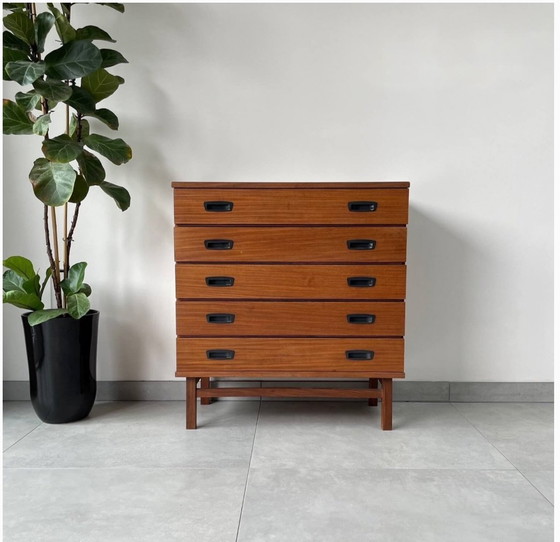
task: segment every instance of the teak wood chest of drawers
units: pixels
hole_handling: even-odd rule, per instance
[[[176,376],[187,378],[187,429],[196,429],[197,398],[208,405],[212,398],[225,396],[340,397],[365,398],[374,407],[381,400],[381,428],[392,429],[392,378],[404,378],[404,326],[406,279],[406,252],[409,182],[315,183],[203,183],[174,182],[177,358]],[[211,377],[287,378],[345,378],[366,379],[370,387],[355,389],[321,388],[212,388]]]

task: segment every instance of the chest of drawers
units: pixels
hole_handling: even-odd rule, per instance
[[[197,398],[208,405],[212,398],[225,396],[350,397],[367,399],[373,407],[381,400],[381,428],[392,429],[392,380],[404,377],[404,303],[406,287],[406,250],[409,182],[317,183],[177,183],[173,183],[175,223],[177,376],[187,378],[187,429],[196,429]],[[287,378],[347,378],[367,380],[369,388],[212,388],[212,377]]]

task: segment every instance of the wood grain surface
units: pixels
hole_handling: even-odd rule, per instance
[[[345,302],[279,301],[263,301],[255,302],[224,300],[222,301],[178,301],[176,307],[177,335],[182,336],[279,336],[283,335],[294,336],[404,336],[405,304],[401,302]],[[233,323],[208,323],[207,316],[211,314],[230,314],[234,316]],[[348,315],[374,315],[374,323],[348,323]]]
[[[402,265],[287,265],[262,264],[176,264],[176,290],[177,298],[235,299],[250,298],[273,299],[352,299],[401,300],[405,298],[405,289],[406,267]],[[368,277],[375,278],[375,287],[349,287],[346,281],[351,277]],[[206,277],[234,277],[234,285],[230,287],[206,286]]]
[[[237,373],[271,371],[279,373],[297,371],[327,371],[344,374],[367,372],[373,376],[377,372],[402,372],[404,367],[404,340],[399,338],[380,339],[290,338],[181,338],[177,338],[177,372],[184,376],[218,376],[224,372]],[[235,354],[232,360],[207,360],[207,351],[216,349],[234,350]],[[374,352],[373,360],[367,361],[346,359],[347,350],[368,350]]]
[[[318,225],[341,224],[353,225],[394,224],[405,225],[408,220],[408,189],[340,189],[336,190],[298,189],[267,189],[241,190],[225,189],[175,189],[175,224],[207,224],[211,225],[224,224],[314,224]],[[348,203],[355,201],[375,201],[378,208],[372,212],[353,212],[348,210]],[[232,212],[210,212],[205,210],[204,203],[210,201],[228,201],[233,203]]]
[[[376,189],[381,188],[407,188],[411,185],[409,181],[377,181],[355,182],[339,182],[335,181],[325,182],[241,182],[223,181],[219,182],[191,181],[174,181],[171,183],[173,188],[182,189],[190,188],[197,189],[209,189],[233,188],[237,190],[256,189],[256,188],[269,189],[299,189],[303,188],[312,189],[357,189],[372,188]]]
[[[175,261],[181,262],[404,262],[406,258],[406,246],[407,232],[406,227],[239,227],[230,226],[203,227],[175,227]],[[205,243],[215,243],[219,241],[231,241],[232,248],[217,250],[206,247]],[[354,249],[347,246],[367,246],[356,241],[371,241],[372,249]]]
[[[289,387],[267,388],[244,388],[240,387],[238,388],[224,388],[202,389],[198,390],[197,395],[202,398],[217,397],[290,397],[299,398],[304,397],[359,398],[368,399],[375,401],[382,396],[382,391],[370,389],[338,388],[313,388],[309,387],[305,388]]]

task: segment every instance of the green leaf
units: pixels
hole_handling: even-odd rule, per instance
[[[52,162],[67,163],[76,159],[82,153],[82,146],[73,140],[70,136],[64,134],[51,139],[45,140],[42,146],[42,150],[46,158]]]
[[[39,294],[40,290],[40,278],[37,273],[33,278],[28,280],[23,283],[23,288],[26,293],[35,295],[40,300]]]
[[[126,59],[120,52],[110,49],[99,49],[102,56],[102,62],[101,67],[105,68],[117,65],[123,63],[129,63]]]
[[[87,146],[105,157],[115,164],[118,165],[128,162],[132,157],[132,149],[121,139],[111,139],[98,134],[91,134],[83,140]]]
[[[3,291],[11,291],[15,290],[25,292],[24,287],[23,289],[24,278],[19,275],[13,270],[6,270],[3,275]]]
[[[3,261],[3,266],[13,271],[25,280],[29,280],[33,278],[36,274],[32,262],[28,259],[24,257],[20,256],[11,256]]]
[[[104,181],[98,184],[102,190],[114,200],[117,206],[121,211],[125,211],[129,208],[131,199],[128,191],[123,187]]]
[[[40,53],[44,52],[44,47],[46,38],[51,29],[55,22],[55,17],[51,13],[43,12],[38,14],[35,20],[35,42],[37,45],[37,52]]]
[[[26,13],[22,12],[16,12],[6,16],[3,20],[5,27],[21,40],[30,45],[34,44],[35,34],[33,23]]]
[[[26,56],[31,55],[31,50],[29,45],[24,41],[17,37],[9,31],[3,31],[3,48],[17,50],[26,54]]]
[[[45,80],[39,79],[34,82],[33,86],[39,94],[49,100],[53,100],[57,102],[68,100],[72,95],[72,87],[57,79],[47,79]]]
[[[101,66],[102,58],[99,49],[90,42],[85,40],[72,41],[53,51],[45,57],[45,62],[47,66],[46,74],[50,77],[61,79],[73,79],[85,76],[97,70]]]
[[[62,11],[66,18],[69,20],[71,15],[71,8],[73,4],[74,3],[61,3],[60,6],[61,4]]]
[[[27,55],[21,51],[10,49],[3,47],[3,80],[12,80],[10,76],[6,71],[6,67],[8,63],[19,61],[27,61],[28,59]]]
[[[69,270],[67,278],[61,282],[61,287],[66,295],[78,293],[83,284],[85,276],[85,270],[87,266],[87,262],[79,262],[71,266]]]
[[[90,129],[89,122],[83,118],[82,118],[80,122],[81,130],[78,129],[77,119],[76,122],[76,128],[72,136],[72,137],[74,141],[78,141],[78,137],[80,137],[79,142],[81,142],[90,133]]]
[[[98,40],[107,41],[115,43],[117,40],[112,39],[108,33],[98,27],[89,25],[89,26],[84,27],[76,30],[76,40]]]
[[[77,175],[72,195],[69,200],[72,203],[79,203],[85,199],[89,191],[89,186],[85,179],[82,175]]]
[[[71,293],[77,293],[83,285],[86,272],[87,262],[78,262],[73,265],[68,271],[68,276],[67,280],[69,284],[71,289]]]
[[[55,17],[55,23],[57,32],[62,42],[66,43],[76,39],[76,31],[70,24],[68,20],[63,13],[62,13],[50,3],[47,3],[48,7],[51,12]]]
[[[39,298],[35,294],[31,294],[19,291],[11,290],[13,291],[3,292],[3,302],[11,304],[19,308],[30,310],[40,310],[44,308],[44,305]]]
[[[7,62],[5,69],[11,80],[18,82],[20,85],[24,86],[32,83],[35,81],[45,73],[46,67],[45,63],[41,61],[37,62],[33,62],[21,60],[21,61]]]
[[[50,113],[38,117],[36,121],[33,126],[33,133],[41,136],[45,136],[48,132],[50,123],[51,122]]]
[[[72,113],[70,117],[69,124],[69,130],[68,132],[70,136],[74,136],[75,133],[78,126],[78,118],[76,114]]]
[[[110,128],[114,130],[118,130],[119,124],[118,117],[111,111],[105,108],[101,108],[92,113],[87,114],[87,115],[97,119],[104,123]]]
[[[51,162],[43,157],[35,160],[34,165],[30,173],[30,177],[36,197],[47,205],[54,206],[60,206],[67,202],[71,196],[73,191],[76,173],[72,167],[68,164]]]
[[[28,317],[28,322],[30,326],[34,326],[68,313],[68,309],[45,309],[43,310],[37,310],[31,313]]]
[[[25,3],[5,3],[1,7],[5,10],[19,10],[27,8]]]
[[[54,108],[58,105],[58,102],[54,100],[48,100],[48,107],[51,112],[54,112]],[[35,110],[40,111],[42,114],[42,104],[40,101],[37,106],[36,105]]]
[[[84,316],[89,311],[90,307],[90,303],[88,297],[83,293],[75,293],[67,297],[67,302],[68,312],[73,318],[78,319]]]
[[[26,111],[17,104],[9,100],[3,100],[3,133],[6,135],[27,135],[33,133],[33,123]]]
[[[89,186],[98,185],[105,179],[106,174],[103,166],[98,158],[94,155],[85,150],[77,159],[81,173],[85,178]]]
[[[121,13],[124,13],[125,9],[125,8],[124,4],[120,3],[99,3],[99,5],[101,5],[109,7],[118,11]]]
[[[85,283],[84,282],[81,288],[80,287],[79,293],[83,293],[88,297],[91,295],[92,291],[92,290],[89,284]]]
[[[30,111],[34,109],[41,100],[41,96],[33,90],[25,93],[21,92],[16,93],[15,98],[18,105],[26,111]]]
[[[111,95],[116,91],[120,84],[116,76],[112,75],[104,69],[100,69],[83,78],[81,84],[82,88],[86,89],[94,98],[97,103]]]
[[[70,98],[64,100],[64,102],[75,109],[82,114],[91,113],[95,111],[95,101],[93,97],[88,91],[80,87],[76,86],[72,88],[72,94]]]
[[[45,275],[45,279],[44,279],[40,289],[39,297],[42,298],[43,293],[48,282],[52,275],[52,268],[48,267]]]

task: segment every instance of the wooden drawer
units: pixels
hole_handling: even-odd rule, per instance
[[[192,298],[223,299],[258,298],[267,299],[354,299],[401,300],[405,298],[406,265],[330,265],[218,264],[176,264],[176,297],[180,299]],[[233,285],[229,286],[224,285],[233,281]]]
[[[177,262],[320,262],[404,262],[406,253],[406,227],[400,227],[246,227],[193,227],[175,227],[175,258]]]
[[[404,339],[319,339],[307,338],[303,339],[269,338],[177,338],[177,376],[210,376],[263,375],[273,373],[278,376],[284,373],[290,376],[305,373],[335,373],[339,376],[346,374],[351,376],[361,372],[368,373],[402,373],[404,366]],[[226,355],[233,356],[233,359],[208,359]],[[358,359],[363,357],[372,359]]]
[[[399,188],[361,188],[355,189],[335,188],[331,189],[317,188],[287,189],[232,189],[187,188],[175,190],[175,223],[179,225],[198,224],[307,224],[329,225],[334,224],[406,224],[408,220],[408,190]],[[356,210],[349,210],[350,203]]]
[[[405,307],[403,302],[348,302],[250,301],[177,301],[177,336],[280,336],[404,336]]]

